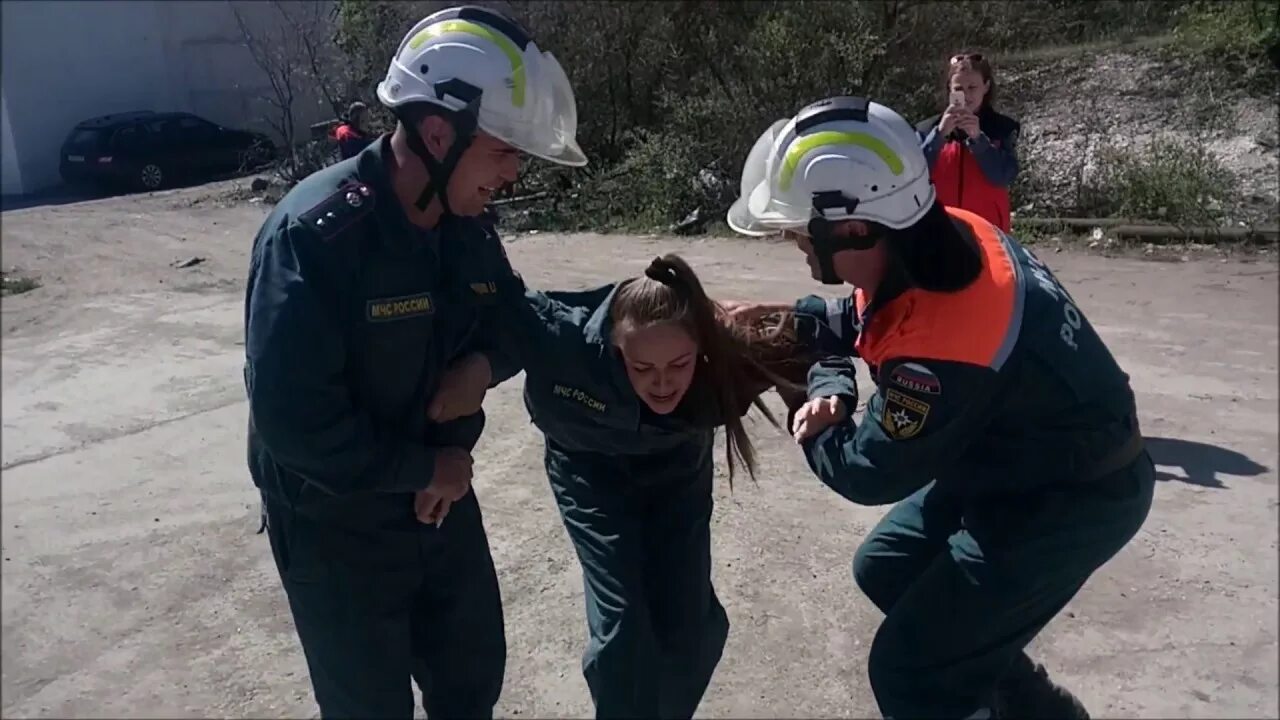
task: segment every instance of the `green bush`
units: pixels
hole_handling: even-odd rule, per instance
[[[41,287],[40,281],[35,278],[7,273],[0,271],[0,295],[12,295],[21,294]]]
[[[1193,142],[1162,139],[1139,151],[1108,146],[1100,149],[1095,159],[1098,165],[1097,171],[1085,182],[1080,191],[1080,214],[1090,217],[1113,217],[1193,224],[1212,223],[1221,219],[1239,193],[1237,180],[1206,148]]]
[[[1272,0],[1227,0],[1223,1],[1190,3],[1178,13],[1175,31],[1178,52],[1190,52],[1204,63],[1213,82],[1225,81],[1240,85],[1275,88],[1277,71],[1280,67],[1280,4]]]
[[[947,57],[962,49],[982,50],[998,62],[1003,54],[1049,44],[1057,45],[1167,31],[1185,2],[1146,0],[1030,0],[1026,2],[911,0],[747,0],[736,2],[633,0],[500,2],[480,0],[515,16],[563,65],[576,91],[580,143],[592,163],[587,169],[570,170],[535,161],[527,165],[513,194],[548,192],[554,199],[522,214],[550,227],[663,227],[700,208],[703,218],[718,219],[736,195],[741,164],[755,139],[773,122],[816,100],[836,94],[863,94],[894,108],[913,122],[941,110],[942,73]],[[449,2],[338,1],[338,43],[348,55],[352,70],[371,94],[400,38],[413,22]]]
[[[1280,42],[1280,6],[1273,0],[1222,0],[1213,2],[1196,2],[1184,7],[1178,16],[1175,35],[1185,46],[1206,53],[1246,56],[1263,54]]]

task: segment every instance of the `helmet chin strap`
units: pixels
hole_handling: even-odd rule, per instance
[[[859,203],[856,198],[849,198],[839,191],[824,192],[814,193],[813,203],[814,217],[808,222],[808,231],[820,271],[820,282],[829,285],[840,285],[845,282],[836,272],[834,265],[834,257],[836,253],[846,250],[866,250],[875,246],[879,239],[878,235],[870,234],[864,236],[839,234],[835,231],[836,221],[828,220],[825,216],[825,211],[836,208],[852,213]]]
[[[407,118],[405,113],[396,113],[397,117],[405,127],[407,142],[411,151],[420,159],[428,172],[428,179],[414,205],[420,211],[425,211],[434,195],[439,199],[442,210],[442,219],[454,214],[449,204],[447,191],[450,178],[462,155],[473,141],[477,127],[478,98],[465,108],[456,112],[440,114],[453,128],[455,137],[444,158],[439,160],[429,152],[416,126]]]

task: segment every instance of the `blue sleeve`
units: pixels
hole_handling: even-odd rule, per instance
[[[511,351],[509,343],[505,343],[498,339],[491,337],[484,342],[478,350],[489,362],[491,377],[488,387],[493,388],[518,374],[524,368],[519,356]],[[496,325],[498,321],[494,320],[492,324]]]
[[[1002,139],[997,148],[984,133],[967,141],[967,146],[974,156],[983,174],[991,184],[1001,187],[1009,187],[1019,174],[1019,165],[1016,152],[1016,146],[1018,131],[1015,129]]]
[[[486,233],[487,243],[497,248],[490,248],[490,261],[499,301],[496,305],[484,309],[480,322],[480,340],[477,349],[489,362],[491,374],[489,387],[493,388],[520,373],[524,367],[524,351],[523,344],[510,336],[510,324],[508,316],[512,310],[508,301],[508,293],[523,291],[523,283],[512,267],[501,246],[501,241],[495,232]]]
[[[565,320],[569,315],[565,306],[551,297],[548,293],[528,288],[520,275],[513,270],[501,278],[499,285],[500,305],[495,309],[498,314],[497,332],[493,335],[495,342],[489,351],[495,386],[523,370],[527,374],[536,373],[548,363],[563,355],[556,350],[562,343],[581,343],[580,331]],[[504,371],[501,375],[493,359],[500,356]]]
[[[939,156],[941,150],[946,141],[941,135],[939,127],[935,126],[928,133],[923,135],[922,140],[921,148],[925,156],[929,168],[932,170]]]
[[[360,492],[412,492],[428,487],[434,473],[435,451],[423,443],[376,430],[371,418],[354,404],[346,382],[347,335],[341,321],[350,292],[332,248],[302,226],[294,225],[267,231],[255,245],[246,300],[245,380],[252,423],[275,461],[329,493],[340,496]]]
[[[820,353],[838,356],[848,356],[856,354],[853,348],[860,326],[852,297],[828,298],[810,294],[796,301],[795,308],[797,315],[797,335],[800,342],[806,347]]]
[[[856,380],[856,369],[853,359],[848,357],[843,358],[834,356],[823,359],[811,366],[807,380],[807,395],[810,400],[835,396],[842,400],[850,414],[857,408],[858,398],[858,390]]]
[[[992,412],[997,373],[989,368],[959,363],[900,359],[887,362],[880,368],[881,384],[868,402],[861,424],[855,423],[851,406],[846,420],[805,441],[803,447],[811,469],[828,487],[853,502],[863,505],[881,505],[899,501],[949,470],[977,436],[986,430]],[[811,387],[811,393],[826,394],[840,387],[828,378],[828,387]],[[811,384],[825,376],[811,372]]]

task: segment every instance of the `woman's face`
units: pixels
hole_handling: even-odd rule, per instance
[[[673,323],[664,323],[629,331],[620,337],[618,343],[629,379],[636,392],[655,413],[665,415],[675,410],[691,385],[697,363],[699,348],[694,338],[683,328]]]
[[[989,89],[989,82],[985,81],[980,73],[974,70],[964,70],[955,74],[951,78],[949,87],[950,93],[963,92],[965,96],[965,108],[971,112],[976,113],[980,107]]]

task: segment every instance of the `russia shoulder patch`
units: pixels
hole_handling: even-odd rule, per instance
[[[890,373],[889,382],[912,392],[933,395],[940,395],[942,390],[940,379],[929,369],[918,363],[908,362],[894,367]]]

